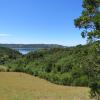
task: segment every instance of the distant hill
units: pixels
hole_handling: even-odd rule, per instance
[[[54,44],[0,44],[1,47],[16,48],[63,48],[65,46]]]

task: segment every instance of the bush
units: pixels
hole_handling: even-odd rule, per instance
[[[70,73],[65,73],[61,75],[61,79],[62,85],[71,85],[72,81],[72,77]]]
[[[0,72],[6,72],[7,70],[8,69],[4,66],[0,65]]]
[[[81,76],[78,78],[74,79],[73,84],[73,85],[78,86],[88,86],[89,81],[87,76]]]

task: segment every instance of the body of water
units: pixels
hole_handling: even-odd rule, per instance
[[[15,50],[20,52],[20,53],[25,55],[26,54],[32,51],[34,52],[35,51],[39,49],[37,48],[12,48]]]
[[[20,50],[16,50],[18,51],[22,54],[24,54],[24,55],[32,51],[28,50],[25,50],[21,49]]]

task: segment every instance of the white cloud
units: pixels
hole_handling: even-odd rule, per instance
[[[0,33],[0,37],[6,37],[10,36],[10,34],[2,33]]]

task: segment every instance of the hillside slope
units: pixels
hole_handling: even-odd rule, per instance
[[[0,47],[0,65],[3,64],[4,64],[9,61],[9,62],[13,60],[19,59],[19,58],[23,56],[17,51],[10,49],[11,48]]]
[[[26,55],[25,55],[20,59],[15,60],[17,61],[11,62],[11,61],[7,63],[6,64],[9,70],[17,72],[23,72],[36,76],[40,77],[49,81],[53,83],[60,84],[60,85],[81,86],[89,86],[92,80],[95,79],[96,82],[100,83],[100,41],[98,41],[91,44],[83,45],[85,46],[79,45],[75,47],[61,48],[55,48],[47,50],[48,49],[40,50],[39,50],[35,52],[31,52]]]
[[[31,76],[23,73],[5,72],[0,72],[0,100],[91,100],[88,97],[89,94],[88,93],[89,90],[87,88],[79,87],[73,87],[61,86],[50,83],[42,79],[40,79],[36,77]]]

